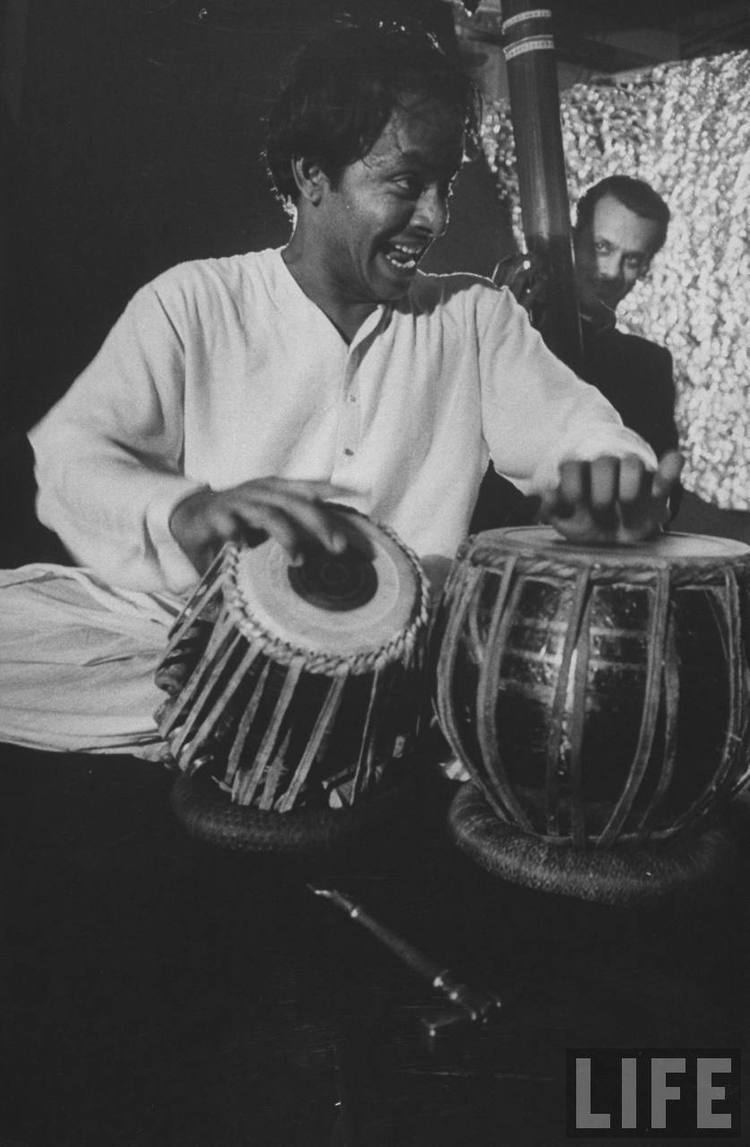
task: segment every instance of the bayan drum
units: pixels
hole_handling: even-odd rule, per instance
[[[424,653],[428,613],[428,587],[418,560],[391,531],[358,514],[357,523],[372,553],[366,556],[351,547],[340,557],[318,548],[299,566],[292,566],[284,549],[272,539],[253,549],[227,544],[176,622],[156,680],[169,696],[155,717],[177,767],[189,776],[199,768],[236,804],[275,814],[301,810],[346,809],[376,788],[389,764],[409,754],[423,709]]]
[[[544,885],[546,880],[512,871],[525,844],[535,839],[534,855],[544,863],[554,860],[555,846],[569,845],[563,864],[570,865],[569,848],[584,850],[590,867],[595,851],[651,846],[682,834],[741,787],[748,775],[748,611],[750,584],[750,548],[732,540],[668,533],[648,543],[628,547],[585,548],[568,543],[549,527],[521,527],[487,532],[470,540],[460,554],[442,598],[438,622],[437,709],[443,732],[471,774],[476,788],[459,795],[453,827],[464,845],[488,811],[493,822],[511,826],[516,859],[504,861],[507,876]]]

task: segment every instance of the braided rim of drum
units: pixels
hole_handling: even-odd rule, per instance
[[[607,562],[600,562],[592,558],[592,550],[582,548],[579,555],[569,543],[556,559],[539,553],[538,547],[516,542],[512,545],[506,543],[503,549],[490,545],[482,534],[470,537],[461,547],[456,556],[453,574],[457,573],[456,567],[468,558],[472,565],[501,570],[510,557],[516,559],[524,573],[540,576],[547,574],[559,574],[567,568],[588,570],[591,580],[601,584],[618,581],[626,574],[634,582],[652,579],[658,570],[669,570],[671,585],[693,584],[708,584],[723,580],[726,562],[718,555],[679,556],[669,560],[655,555],[643,560],[634,555],[625,559],[625,554],[633,552],[626,546],[622,546],[623,561],[615,560],[620,548],[615,546],[607,550]],[[733,555],[732,567],[744,566],[750,575],[750,553]]]
[[[380,523],[371,523],[391,539],[408,561],[416,580],[418,591],[410,622],[395,634],[381,647],[350,656],[324,651],[317,652],[270,635],[254,616],[244,599],[237,581],[238,565],[245,548],[229,542],[224,548],[221,563],[221,573],[227,577],[223,587],[225,604],[231,611],[239,631],[248,641],[259,644],[272,661],[281,665],[288,666],[302,659],[306,672],[324,674],[329,676],[366,674],[394,661],[404,661],[410,657],[421,634],[426,628],[429,615],[429,587],[426,576],[416,554],[406,546],[393,529]]]
[[[739,854],[739,841],[743,826],[723,808],[722,815],[702,824],[692,836],[668,841],[649,841],[634,847],[619,844],[601,852],[578,848],[530,834],[499,820],[482,790],[467,782],[457,792],[449,811],[449,830],[460,850],[491,875],[539,891],[614,906],[653,902],[681,893],[692,895],[735,867]]]
[[[276,856],[303,856],[309,860],[311,854],[331,853],[350,843],[360,847],[369,840],[368,830],[378,829],[385,820],[390,821],[414,800],[412,780],[407,772],[398,785],[383,786],[370,795],[369,799],[344,808],[296,808],[293,815],[285,815],[228,800],[226,791],[217,783],[209,768],[198,768],[194,773],[180,775],[173,784],[170,802],[177,819],[191,836],[206,843],[237,852],[270,854]]]

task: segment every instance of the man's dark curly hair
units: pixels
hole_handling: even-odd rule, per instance
[[[300,194],[291,169],[295,156],[315,160],[335,186],[344,168],[367,154],[404,98],[437,102],[455,112],[464,126],[467,149],[476,147],[480,114],[478,93],[460,65],[444,52],[434,37],[423,30],[392,23],[366,25],[340,24],[310,42],[292,59],[288,77],[268,118],[264,159],[278,197],[287,205],[296,202]]]
[[[591,224],[596,204],[606,195],[610,195],[635,214],[658,224],[659,230],[651,252],[652,256],[658,252],[664,244],[671,215],[669,207],[657,192],[645,181],[630,176],[617,174],[603,179],[589,188],[579,200],[576,209],[575,233],[578,234]]]

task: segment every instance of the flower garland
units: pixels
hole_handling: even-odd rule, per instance
[[[750,509],[750,319],[750,51],[660,65],[634,79],[597,85],[577,85],[560,94],[563,139],[572,205],[588,186],[609,174],[622,173],[644,178],[666,199],[673,213],[667,244],[654,261],[650,273],[618,309],[622,327],[668,347],[673,356],[678,397],[677,420],[686,462],[685,486],[721,508]],[[508,105],[498,102],[487,106],[482,127],[483,148],[497,177],[500,197],[509,203],[519,245],[523,243],[512,127]]]

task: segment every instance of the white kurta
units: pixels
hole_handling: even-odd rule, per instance
[[[510,293],[469,275],[418,276],[407,299],[395,307],[378,307],[348,346],[322,311],[303,294],[277,250],[187,264],[167,272],[137,294],[88,369],[30,436],[37,462],[40,519],[59,534],[77,561],[117,584],[133,588],[185,590],[196,574],[169,532],[168,518],[176,502],[200,485],[221,488],[264,476],[327,480],[350,490],[355,508],[391,525],[418,554],[452,556],[464,537],[488,457],[510,479],[539,483],[555,475],[560,457],[633,451],[654,458],[596,389],[582,382],[550,353]]]
[[[30,435],[37,465],[39,518],[58,533],[84,572],[34,566],[0,575],[0,634],[5,634],[0,671],[0,739],[46,748],[153,753],[159,749],[152,713],[162,698],[152,678],[181,594],[196,581],[196,573],[168,529],[175,503],[200,486],[221,488],[264,476],[326,480],[349,490],[352,506],[392,526],[420,556],[451,558],[464,537],[488,456],[500,471],[531,490],[553,481],[561,458],[636,452],[653,466],[654,456],[601,396],[552,356],[510,294],[470,275],[418,276],[405,301],[375,309],[348,346],[321,310],[299,289],[277,250],[179,265],[138,292],[86,371]]]

